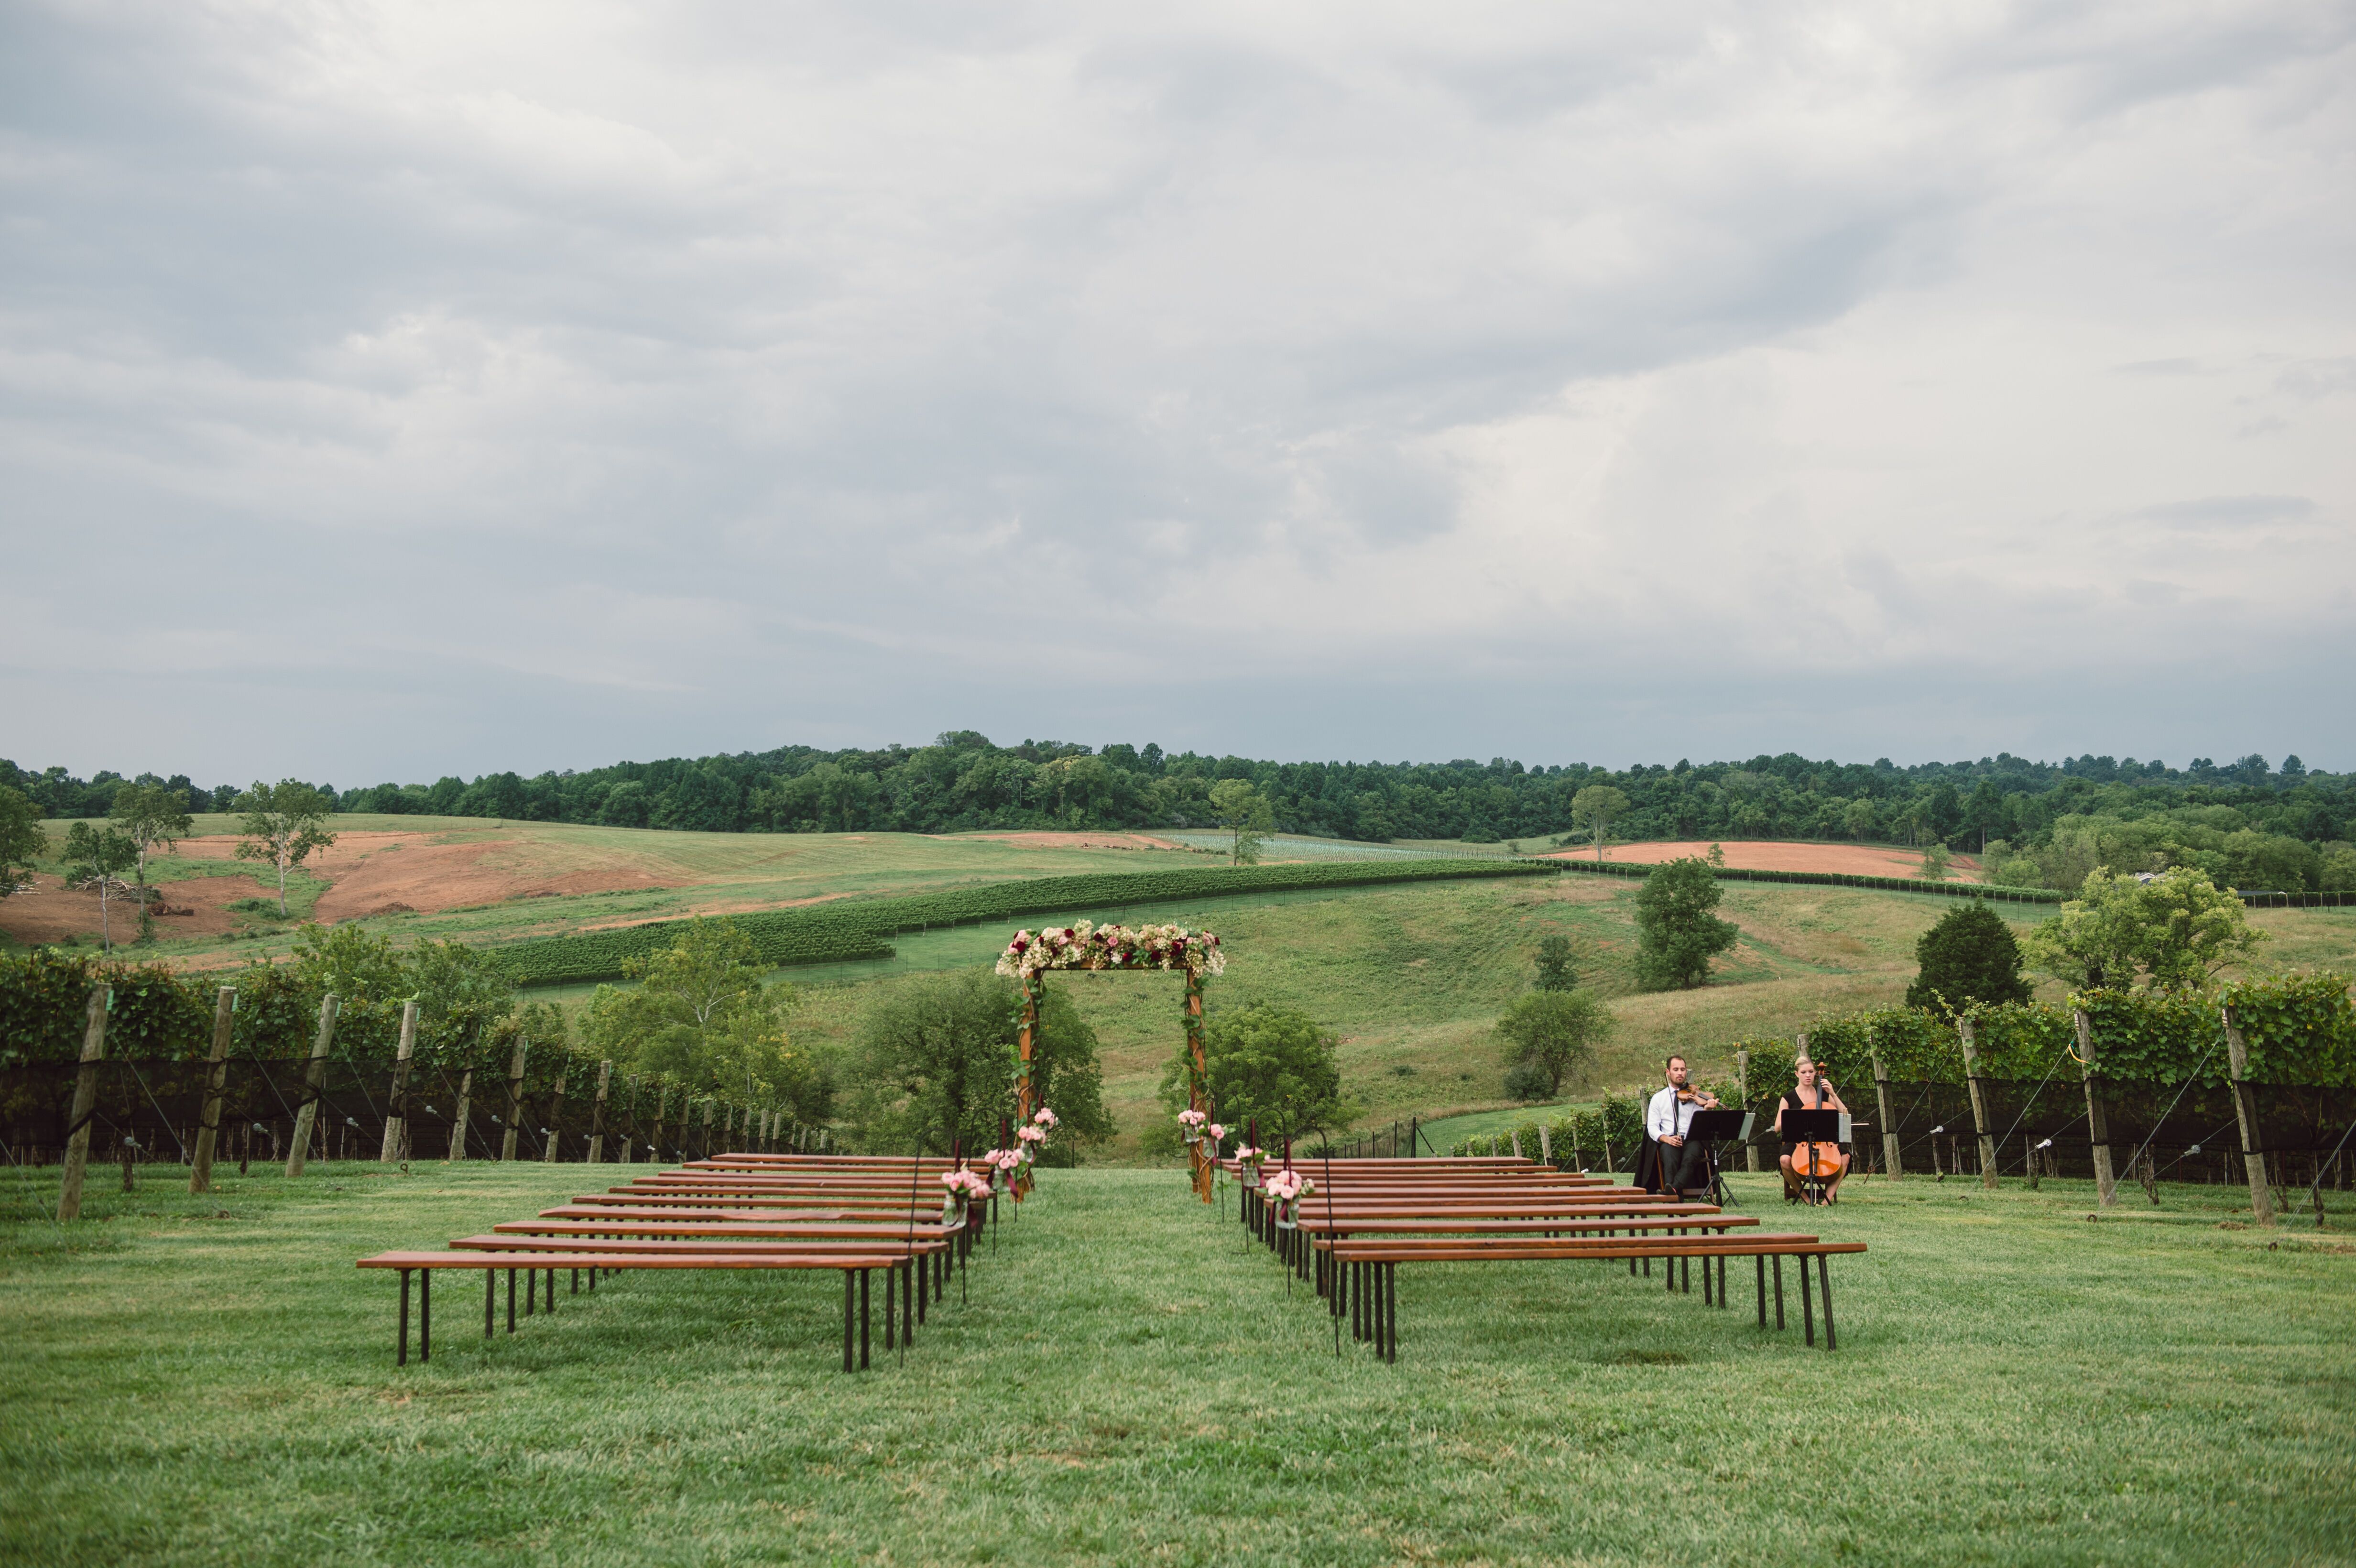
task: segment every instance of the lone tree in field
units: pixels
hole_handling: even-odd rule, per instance
[[[132,784],[118,788],[110,810],[111,818],[136,848],[137,901],[143,938],[153,932],[145,872],[149,851],[168,848],[193,830],[186,792],[155,784]]]
[[[2022,953],[2008,925],[1984,902],[1975,901],[1950,911],[1918,940],[1919,974],[1906,992],[1905,1004],[1911,1008],[1944,1007],[1960,1012],[1973,1003],[1990,1006],[2029,1002],[2033,991],[2021,974]]]
[[[1712,914],[1721,897],[1711,859],[1695,857],[1669,860],[1651,870],[1635,898],[1639,941],[1636,966],[1639,986],[1647,990],[1697,987],[1708,982],[1710,958],[1735,944],[1740,929]]]
[[[2202,870],[2179,866],[2143,881],[2099,868],[2086,875],[2079,898],[2063,903],[2060,913],[2031,930],[2024,948],[2030,959],[2080,988],[2126,988],[2141,979],[2154,990],[2197,990],[2222,966],[2267,939],[2268,933],[2249,928],[2241,901],[2230,891],[2217,889]]]
[[[0,899],[8,896],[31,880],[31,862],[47,854],[47,839],[39,826],[39,809],[28,796],[11,787],[0,785]]]
[[[1221,826],[1233,833],[1232,865],[1257,864],[1260,847],[1273,825],[1272,807],[1248,781],[1232,779],[1217,782],[1210,790],[1210,802]]]
[[[1593,1069],[1598,1045],[1608,1037],[1617,1020],[1590,990],[1573,989],[1558,991],[1536,990],[1516,997],[1494,1027],[1507,1049],[1508,1063],[1505,1083],[1507,1093],[1516,1099],[1550,1098],[1559,1093],[1567,1081],[1577,1084]]]
[[[118,872],[134,865],[138,851],[130,837],[110,826],[98,827],[84,819],[71,824],[66,845],[67,857],[73,863],[66,878],[69,888],[96,882],[101,895],[102,944],[105,951],[111,952],[111,891]]]
[[[1576,988],[1577,979],[1572,959],[1571,944],[1567,935],[1556,932],[1541,938],[1536,961],[1535,988],[1541,992],[1568,992]]]
[[[1630,807],[1630,798],[1619,789],[1607,785],[1589,785],[1574,795],[1571,805],[1573,826],[1589,833],[1593,838],[1597,862],[1601,863],[1603,843],[1611,822],[1625,813]]]
[[[252,789],[240,796],[236,805],[242,813],[241,839],[235,850],[237,859],[269,861],[276,868],[280,916],[286,919],[285,881],[290,869],[302,863],[313,851],[333,846],[337,837],[325,828],[330,805],[327,796],[311,786],[291,779],[272,786],[257,781]]]
[[[1208,1088],[1222,1123],[1239,1127],[1256,1120],[1264,1147],[1280,1150],[1280,1139],[1333,1131],[1354,1120],[1360,1108],[1343,1098],[1336,1054],[1337,1038],[1301,1010],[1261,1002],[1210,1019],[1204,1034]],[[1164,1076],[1161,1093],[1165,1105],[1183,1106],[1192,1058],[1183,1047]]]

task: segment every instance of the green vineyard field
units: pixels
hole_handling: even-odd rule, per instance
[[[1459,879],[1554,874],[1559,868],[1538,860],[1445,860],[1230,867],[1064,876],[1006,881],[933,894],[873,899],[731,916],[768,961],[779,966],[892,957],[891,938],[903,933],[1050,914],[1232,895]],[[520,985],[572,984],[621,977],[626,961],[669,945],[677,922],[656,923],[520,942],[497,951]]]

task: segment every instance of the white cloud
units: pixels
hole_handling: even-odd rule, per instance
[[[1278,753],[1620,759],[1790,749],[1858,756],[2080,749],[2176,756],[2290,749],[2342,766],[2356,539],[2346,397],[2356,386],[2346,160],[2353,13],[2281,4],[1976,8],[1213,7],[1175,14],[741,6],[17,7],[0,22],[0,535],[34,593],[0,644],[18,760],[147,766],[143,732],[198,771],[419,775],[809,740],[917,740],[948,726]],[[91,562],[107,560],[117,632],[86,636]],[[1176,671],[1171,688],[1051,675],[1144,663]],[[296,731],[261,715],[295,700],[331,716]]]

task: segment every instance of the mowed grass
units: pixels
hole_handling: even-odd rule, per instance
[[[392,1280],[350,1267],[367,1251],[440,1243],[589,1186],[580,1168],[421,1168],[409,1177],[338,1164],[296,1185],[259,1173],[193,1200],[161,1168],[124,1198],[101,1168],[90,1219],[63,1235],[30,1210],[55,1191],[53,1169],[15,1184],[0,1250],[0,1558],[25,1563],[1269,1563],[1778,1562],[2152,1565],[2346,1562],[2356,1550],[2355,1255],[2344,1201],[2329,1232],[2233,1230],[2231,1189],[2174,1187],[2094,1220],[2084,1187],[1863,1182],[1806,1226],[1873,1249],[1835,1264],[1839,1352],[1804,1349],[1796,1321],[1782,1335],[1756,1328],[1746,1268],[1734,1265],[1737,1309],[1717,1312],[1617,1266],[1553,1263],[1403,1268],[1398,1366],[1334,1337],[1321,1303],[1164,1171],[1059,1171],[935,1315],[905,1362],[841,1373],[839,1275],[625,1277],[485,1342],[478,1288],[445,1277],[431,1365],[391,1366]],[[1769,1201],[1765,1179],[1736,1179],[1747,1205]]]

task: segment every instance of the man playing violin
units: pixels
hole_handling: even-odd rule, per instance
[[[1689,1086],[1686,1059],[1673,1055],[1665,1061],[1667,1085],[1652,1098],[1647,1114],[1647,1134],[1660,1146],[1662,1186],[1668,1191],[1707,1190],[1713,1181],[1706,1145],[1690,1142],[1687,1135],[1696,1111],[1718,1107],[1717,1097]]]

